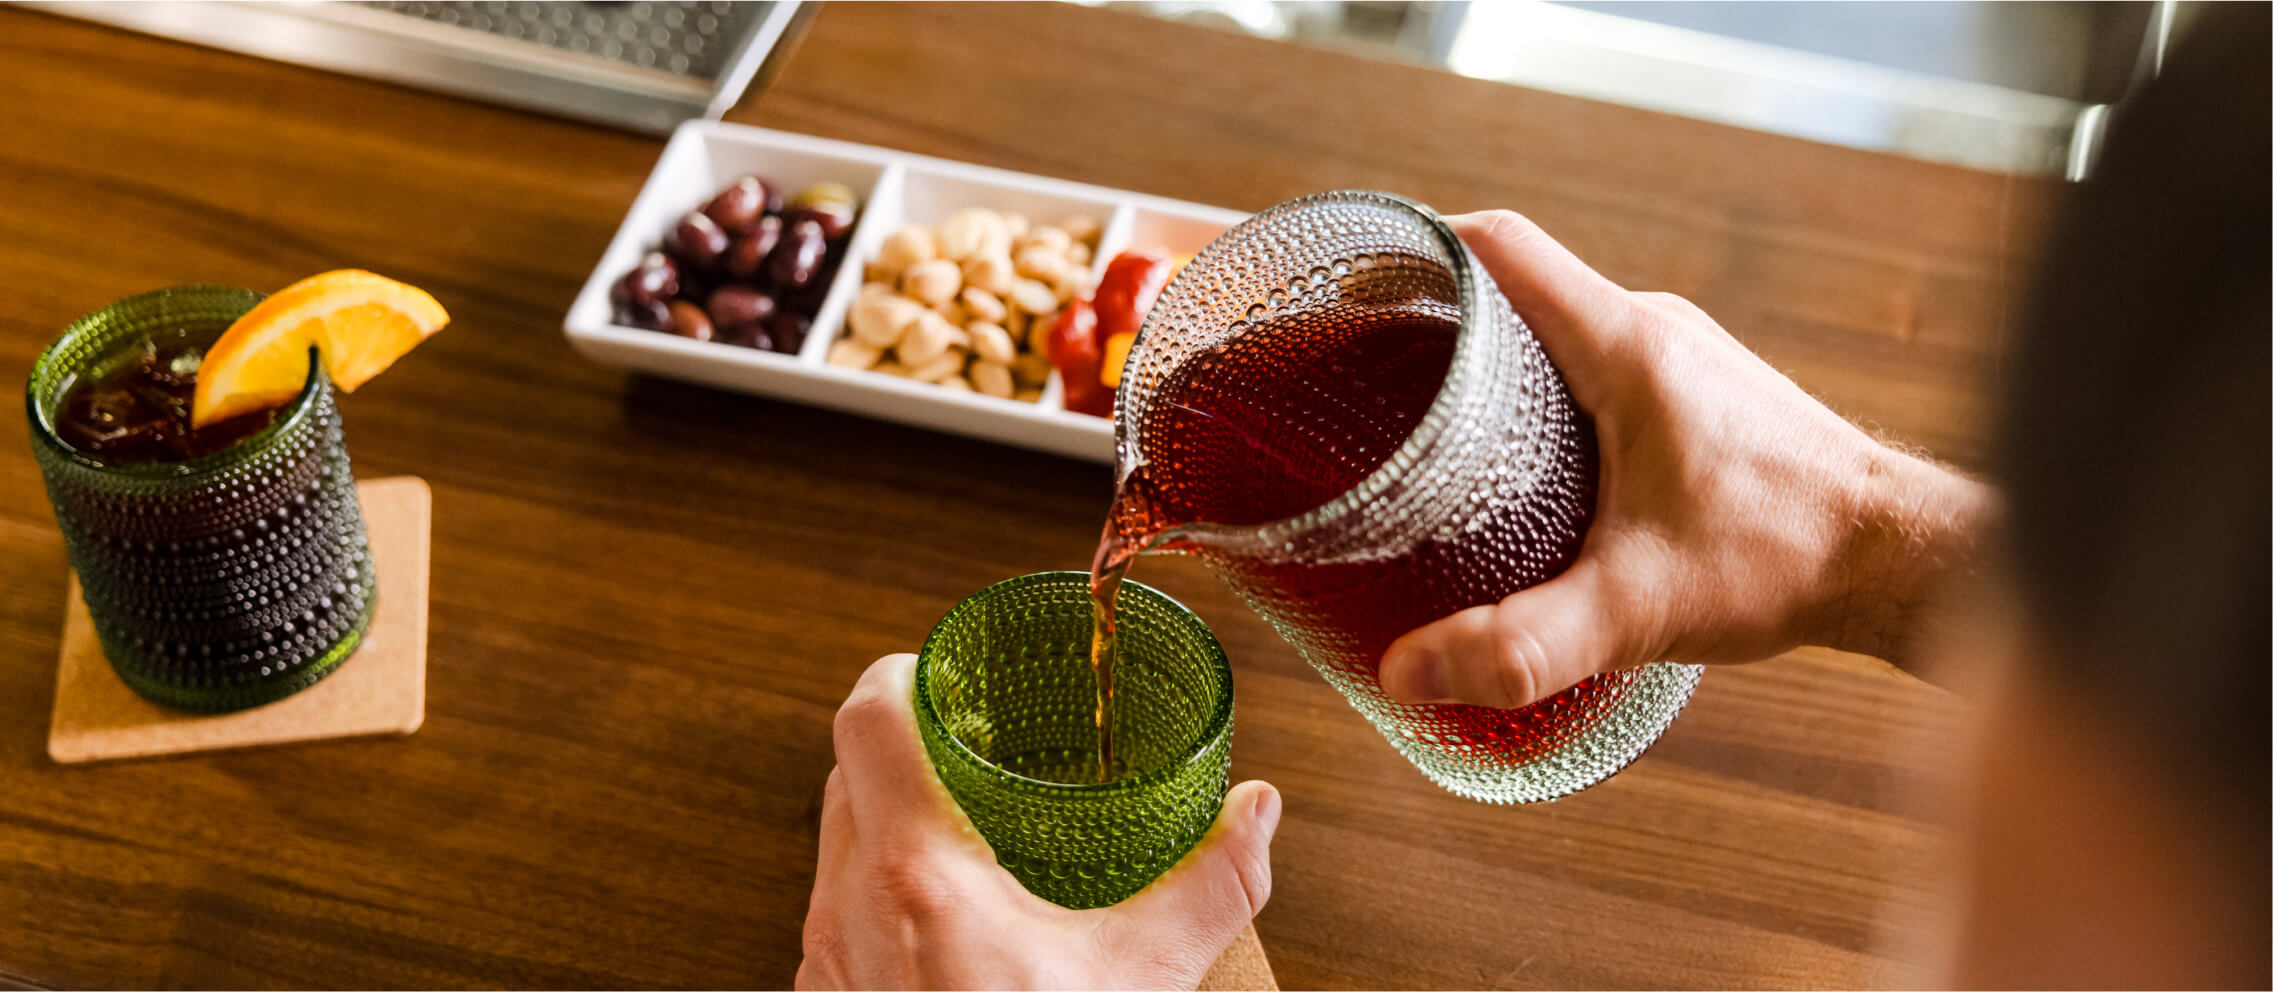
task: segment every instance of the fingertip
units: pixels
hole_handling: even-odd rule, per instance
[[[879,658],[864,669],[847,697],[848,704],[870,695],[897,698],[912,692],[913,674],[915,655],[896,653]]]
[[[1383,692],[1394,701],[1409,705],[1431,704],[1449,701],[1450,677],[1441,654],[1422,644],[1395,645],[1385,654],[1380,667],[1380,684]]]
[[[862,671],[838,712],[838,723],[841,730],[847,722],[858,724],[889,710],[893,702],[907,694],[904,690],[913,686],[910,680],[903,679],[895,660],[902,656],[892,655],[877,660]]]
[[[1378,672],[1381,690],[1394,701],[1408,706],[1454,702],[1455,679],[1452,666],[1463,631],[1473,627],[1491,611],[1488,605],[1466,610],[1409,632],[1396,640],[1384,653]]]
[[[1487,236],[1518,238],[1529,232],[1539,231],[1538,225],[1520,212],[1504,208],[1494,208],[1444,216],[1445,223],[1459,232],[1475,231]]]
[[[884,656],[873,663],[865,674],[864,678],[872,676],[891,682],[910,682],[917,662],[917,654],[902,652]]]
[[[1233,787],[1227,796],[1226,805],[1235,808],[1245,807],[1246,816],[1259,832],[1266,843],[1273,838],[1283,815],[1283,798],[1274,785],[1262,780],[1248,780]]]

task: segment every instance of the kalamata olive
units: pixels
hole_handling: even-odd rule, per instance
[[[706,311],[720,329],[761,323],[772,317],[778,308],[773,297],[745,286],[737,285],[725,285],[714,291],[707,303]]]
[[[709,341],[715,338],[715,325],[700,307],[685,301],[675,301],[669,305],[671,331],[677,335],[699,341]]]
[[[755,176],[743,176],[721,190],[702,208],[702,212],[727,232],[737,232],[746,228],[765,213],[768,199],[767,185]]]
[[[703,305],[719,283],[717,274],[683,269],[681,274],[679,291],[673,299],[690,302],[699,306]]]
[[[821,268],[826,250],[826,242],[819,223],[809,220],[802,220],[790,225],[768,259],[768,273],[777,287],[793,289],[809,284]]]
[[[857,218],[856,211],[851,203],[843,201],[823,200],[792,206],[785,215],[791,222],[809,219],[819,223],[826,240],[836,241],[850,231]]]
[[[657,331],[669,331],[671,323],[671,314],[666,304],[660,300],[650,300],[643,303],[632,301],[620,303],[616,307],[615,318],[618,323],[628,326]]]
[[[760,218],[736,237],[728,253],[725,264],[726,271],[735,278],[747,282],[758,282],[763,278],[764,262],[779,241],[783,224],[781,216],[767,215]]]
[[[667,301],[679,292],[678,268],[669,257],[659,252],[650,252],[611,288],[611,300],[619,306]]]
[[[778,289],[775,296],[780,309],[800,312],[810,317],[818,313],[829,291],[838,266],[835,257],[830,257],[819,269],[808,283],[801,287]]]
[[[723,229],[709,217],[698,211],[691,211],[682,217],[664,239],[664,249],[682,263],[697,270],[711,269],[716,266],[730,245],[730,239]]]
[[[774,349],[783,353],[794,354],[801,350],[811,327],[811,316],[787,310],[776,314],[767,325]]]
[[[733,344],[760,350],[775,350],[775,345],[764,323],[751,323],[736,326],[722,333],[721,339]]]

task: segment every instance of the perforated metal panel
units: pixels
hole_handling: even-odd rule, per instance
[[[635,2],[428,2],[424,0],[385,0],[378,2],[279,3],[189,2],[134,4],[71,2],[34,4],[59,13],[204,45],[658,133],[692,117],[717,118],[770,70],[769,61],[801,10],[794,1],[734,3],[699,0],[639,0]]]
[[[358,4],[434,23],[498,36],[702,79],[714,79],[736,45],[778,5],[770,2],[556,2],[382,2]]]

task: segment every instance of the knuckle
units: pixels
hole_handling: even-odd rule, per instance
[[[960,890],[947,879],[926,869],[920,861],[901,860],[874,868],[870,879],[879,908],[916,926],[925,926],[954,917],[963,910],[964,898]]]
[[[1490,689],[1499,695],[1499,702],[1507,707],[1525,705],[1539,698],[1544,688],[1543,677],[1550,664],[1547,648],[1531,625],[1521,623],[1505,612],[1494,616],[1493,631],[1496,650],[1491,669],[1495,680]]]
[[[1620,575],[1606,573],[1599,581],[1598,595],[1605,605],[1606,616],[1616,619],[1602,634],[1608,639],[1603,665],[1605,669],[1629,668],[1658,660],[1671,648],[1663,634],[1668,616],[1675,608],[1675,590],[1694,588],[1694,583],[1671,581],[1661,584],[1632,581]]]
[[[1541,233],[1539,226],[1524,215],[1510,209],[1498,208],[1482,211],[1469,215],[1483,237],[1490,239],[1516,243]]]
[[[1704,317],[1704,311],[1692,301],[1676,293],[1660,291],[1636,293],[1641,299],[1653,305],[1680,315],[1695,317]]]
[[[840,805],[846,801],[845,774],[841,765],[832,768],[825,782],[822,797],[822,803],[824,808],[834,805]]]
[[[889,704],[876,693],[856,691],[839,709],[833,721],[833,740],[840,761],[844,759],[848,750],[878,733],[883,721],[890,716],[885,711]]]
[[[1648,354],[1659,346],[1671,319],[1663,309],[1655,305],[1643,294],[1628,294],[1621,304],[1605,319],[1601,340],[1605,352],[1629,358]]]
[[[1625,359],[1641,367],[1662,372],[1669,372],[1685,367],[1682,358],[1686,346],[1694,340],[1694,336],[1683,329],[1677,319],[1655,308],[1643,307],[1631,322],[1629,332],[1623,336],[1621,345]]]
[[[1251,919],[1262,910],[1269,900],[1274,885],[1268,849],[1261,841],[1251,841],[1233,858],[1233,865],[1246,901],[1246,916]]]
[[[833,918],[817,913],[807,919],[802,933],[801,946],[805,967],[813,970],[816,978],[822,978],[836,972],[844,956],[846,942],[840,927]]]
[[[1654,311],[1652,318],[1642,321],[1649,331],[1663,339],[1670,339],[1704,330],[1717,335],[1726,335],[1727,331],[1704,309],[1685,297],[1669,292],[1649,292],[1635,294],[1645,306]]]
[[[890,655],[871,665],[840,706],[833,720],[833,736],[841,758],[847,743],[861,742],[891,726],[893,721],[907,718],[910,711],[905,679],[895,677],[894,668],[912,666],[913,655]]]

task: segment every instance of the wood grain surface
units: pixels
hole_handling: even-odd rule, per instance
[[[65,587],[64,553],[19,416],[0,417],[0,984],[167,986],[777,986],[794,974],[834,708],[873,657],[911,648],[950,604],[999,577],[1086,563],[1110,488],[1102,467],[637,376],[582,362],[562,341],[559,319],[659,152],[659,141],[0,8],[0,383],[22,383],[38,350],[71,317],[138,290],[194,281],[274,288],[324,268],[364,266],[428,287],[454,312],[453,327],[342,404],[359,475],[421,475],[435,489],[428,720],[417,735],[67,769],[43,755]],[[734,111],[734,119],[1252,210],[1323,187],[1388,187],[1451,210],[1515,206],[1628,286],[1682,292],[1838,408],[1964,464],[1983,452],[1986,385],[2054,188],[1066,5],[899,6],[829,4],[775,84]],[[1189,561],[1146,561],[1135,570],[1206,617],[1234,657],[1241,701],[1234,774],[1273,780],[1286,794],[1273,900],[1256,924],[1283,987],[1873,985],[1902,980],[1894,964],[1935,898],[1933,796],[1953,702],[1870,661],[1810,652],[1707,676],[1692,706],[1645,759],[1603,786],[1546,807],[1488,808],[1429,787],[1253,616]]]

